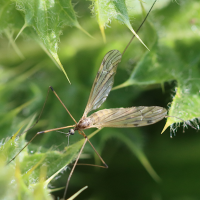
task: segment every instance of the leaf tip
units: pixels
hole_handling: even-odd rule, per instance
[[[69,200],[73,200],[75,198],[82,192],[89,187],[87,186],[84,187],[77,192],[69,198],[67,199]]]
[[[131,32],[136,36],[134,37],[138,37],[137,38],[143,45],[148,51],[150,51],[148,47],[146,46],[142,40],[135,31],[131,28],[130,27]]]
[[[22,32],[27,26],[25,23],[22,28],[21,28],[19,32],[15,38],[14,41],[16,41],[19,36]]]
[[[173,123],[169,120],[168,119],[161,133],[162,135],[165,131],[165,130]]]
[[[127,87],[133,84],[134,83],[130,81],[128,80],[123,83],[116,86],[112,88],[112,92],[114,90],[120,89],[126,87]]]
[[[71,83],[64,68],[60,61],[58,56],[57,53],[51,52],[50,52],[55,62],[55,63],[59,69],[61,69],[64,74],[66,77],[69,83],[70,85]]]
[[[103,39],[104,43],[106,43],[106,38],[105,34],[104,27],[103,25],[100,25],[100,29]]]
[[[78,24],[77,27],[78,28],[87,35],[91,38],[93,39],[95,38],[91,35],[84,29]]]

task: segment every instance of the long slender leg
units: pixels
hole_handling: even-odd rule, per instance
[[[74,118],[64,104],[55,91],[52,86],[49,86],[49,87],[53,92],[63,106],[73,120],[76,124],[77,124],[76,120]]]
[[[38,132],[37,134],[46,133],[50,132],[64,129],[68,128],[75,127],[75,125],[71,125],[69,126],[61,127],[47,130]]]
[[[98,156],[104,165],[106,169],[107,167],[108,169],[108,166],[105,162],[97,151],[88,138],[84,132],[82,131],[80,132],[79,130],[79,134],[83,135],[87,140],[95,152]],[[96,166],[97,165],[90,165],[92,166]],[[104,167],[102,166],[97,166],[99,167]],[[83,164],[86,165],[88,164]]]
[[[76,166],[82,152],[87,141],[88,141],[86,137],[85,140],[77,157],[72,169],[68,177],[65,189],[63,197],[63,200],[64,200],[66,195],[69,183],[70,180]]]
[[[147,18],[154,6],[157,0],[155,0],[147,14],[139,27],[136,32],[137,33],[138,33],[140,29],[143,25]],[[135,36],[134,34],[131,39],[125,48],[122,54],[122,56],[123,56],[128,47],[134,38]]]
[[[97,167],[108,168],[108,166],[99,154],[90,141],[83,131],[80,132],[79,130],[79,134],[83,135],[85,139],[85,140],[78,155],[71,171],[68,177],[64,193],[63,198],[64,200],[67,192],[67,191],[69,183],[70,180],[76,166],[77,165],[86,165],[93,166]],[[81,154],[84,148],[87,141],[88,141],[93,149],[100,159],[104,165],[104,166],[95,165],[91,164],[77,164]]]
[[[48,98],[49,92],[50,88],[51,89],[60,102],[68,113],[75,123],[78,123],[76,121],[71,114],[64,104],[55,91],[52,86],[49,86],[49,87],[46,98],[41,111],[38,118],[34,124],[29,128],[21,133],[19,136],[26,132],[32,128],[38,123],[40,118],[42,114]]]
[[[42,114],[47,101],[49,93],[50,88],[49,88],[47,93],[46,98],[41,111],[39,115],[39,116],[36,121],[31,127],[24,131],[18,136],[20,136],[31,129],[32,128],[38,123],[40,118]]]
[[[16,154],[7,164],[8,165],[10,163],[22,152],[28,145],[38,134],[35,134],[29,142]]]
[[[43,133],[47,133],[53,131],[59,130],[67,128],[73,127],[76,125],[71,125],[73,126],[68,126],[57,128],[47,130],[39,132],[36,133],[28,143],[27,141],[27,143],[13,158],[6,164],[8,164],[14,160],[28,145],[32,142],[35,137],[36,139],[36,136]]]
[[[54,90],[52,86],[49,86],[49,87],[45,101],[41,111],[38,118],[34,124],[28,129],[21,133],[19,136],[26,132],[35,126],[38,122],[42,114],[47,101],[48,96],[50,88],[52,90],[55,95],[61,103],[65,109],[68,113],[75,123],[77,123],[76,121],[71,114],[64,104],[61,100],[57,94]],[[44,131],[42,131],[35,134],[37,135],[33,136],[33,137],[18,153],[6,164],[9,164],[11,162],[24,150],[30,143],[38,134],[45,133],[49,132],[63,129],[71,127],[74,127],[75,125],[71,126],[61,127],[59,128],[51,129]]]

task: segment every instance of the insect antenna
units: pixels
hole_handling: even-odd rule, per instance
[[[157,0],[155,0],[147,14],[142,22],[136,32],[136,34],[137,34],[143,25],[149,15],[155,4]],[[131,39],[127,45],[122,53],[122,57],[123,55],[131,43],[135,36],[134,34]]]

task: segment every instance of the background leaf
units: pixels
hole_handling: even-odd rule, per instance
[[[58,67],[60,67],[67,78],[69,80],[67,75],[60,61],[57,53],[58,47],[59,37],[64,26],[74,26],[82,30],[83,30],[78,22],[70,0],[66,1],[61,0],[51,1],[44,1],[36,0],[28,1],[16,0],[18,10],[24,11],[25,19],[25,23],[22,29],[28,26],[32,27],[41,41],[41,44],[55,61]]]
[[[176,80],[177,82],[176,93],[173,99],[172,103],[170,103],[168,116],[176,116],[174,117],[168,117],[165,127],[163,131],[169,126],[176,122],[180,122],[191,120],[198,129],[198,121],[199,120],[195,119],[200,117],[200,110],[199,106],[200,100],[200,94],[199,90],[200,86],[200,73],[199,69],[200,61],[198,56],[199,48],[199,39],[195,33],[188,38],[184,38],[184,42],[181,38],[174,36],[181,30],[184,37],[188,35],[188,29],[183,30],[180,26],[178,30],[176,26],[172,28],[170,23],[166,28],[167,41],[165,40],[156,40],[151,51],[152,52],[147,52],[134,69],[129,78],[126,82],[116,87],[115,89],[125,87],[131,85],[140,85],[159,84],[163,84],[164,82]],[[183,4],[182,11],[177,14],[173,19],[176,23],[180,25],[180,20],[181,16],[186,12],[193,12],[193,17],[198,17],[199,13],[198,12],[199,9],[187,4]],[[182,18],[181,22],[190,20],[191,16],[187,15]],[[188,49],[192,49],[189,53]],[[176,129],[172,128],[173,132]],[[191,7],[191,10],[187,9]]]
[[[92,9],[97,18],[99,25],[104,41],[106,40],[105,37],[104,29],[112,19],[115,19],[125,24],[131,31],[139,40],[144,46],[148,49],[148,48],[143,42],[137,34],[133,29],[130,22],[128,14],[128,11],[125,0],[120,0],[112,1],[104,0],[102,1],[94,0]]]

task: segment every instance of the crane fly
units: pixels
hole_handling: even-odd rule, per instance
[[[131,42],[134,37],[134,35],[126,47],[122,54],[117,50],[112,50],[107,53],[102,60],[101,64],[94,81],[92,87],[88,101],[85,110],[81,119],[77,123],[76,121],[66,107],[53,88],[50,85],[50,88],[56,96],[71,117],[75,123],[75,125],[51,129],[39,132],[17,153],[9,162],[13,161],[19,154],[37,135],[53,131],[61,130],[66,128],[73,127],[66,135],[74,135],[75,131],[84,136],[85,140],[77,157],[68,178],[66,185],[64,194],[63,199],[65,199],[66,194],[69,182],[75,168],[86,143],[87,140],[97,154],[104,165],[99,167],[107,168],[107,165],[98,153],[90,141],[87,137],[84,132],[85,129],[94,128],[100,129],[106,127],[126,128],[129,127],[138,127],[150,125],[155,123],[163,119],[167,115],[167,111],[165,108],[157,106],[144,106],[125,108],[116,108],[106,109],[100,110],[88,116],[88,113],[99,108],[102,104],[107,98],[112,88],[118,64],[121,62],[122,56]],[[137,33],[145,21],[147,17],[152,9],[156,1],[155,0],[149,11],[146,16],[142,23],[136,32]],[[41,115],[33,126],[37,123]],[[44,108],[43,105],[42,112]]]
[[[148,107],[144,106],[125,108],[120,108],[106,109],[100,110],[92,114],[88,118],[87,116],[90,111],[98,109],[107,98],[112,88],[114,81],[114,77],[116,73],[118,63],[121,62],[122,54],[117,50],[112,50],[107,53],[103,59],[94,81],[86,107],[83,115],[79,122],[75,126],[74,124],[74,129],[70,129],[69,134],[73,134],[77,130],[81,131],[85,129],[92,128],[115,127],[119,128],[132,127],[138,127],[153,124],[159,121],[165,117],[168,111],[165,108],[157,106],[152,106]]]
[[[69,135],[74,135],[75,131],[77,131],[85,137],[85,141],[80,151],[72,169],[68,178],[65,191],[64,196],[65,197],[70,179],[73,172],[85,145],[87,141],[88,141],[95,151],[103,163],[106,169],[108,167],[107,165],[95,149],[83,131],[83,130],[91,128],[96,128],[100,129],[106,127],[126,128],[127,127],[137,127],[149,125],[153,124],[161,120],[166,116],[167,112],[165,108],[157,106],[149,106],[151,107],[144,106],[125,108],[120,108],[106,109],[100,110],[94,113],[87,117],[88,113],[99,108],[102,104],[107,98],[112,88],[114,81],[114,77],[116,73],[118,63],[121,62],[122,54],[117,50],[110,50],[104,57],[100,66],[93,84],[87,104],[84,112],[82,117],[77,124],[76,120],[71,116],[68,110],[65,106],[52,87],[50,87],[51,89],[65,108],[75,122],[74,128],[69,130]],[[70,127],[68,126],[44,131],[37,133],[39,134],[62,129]]]

